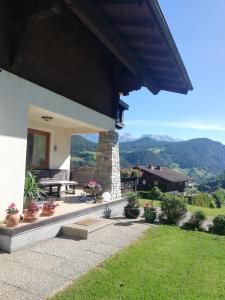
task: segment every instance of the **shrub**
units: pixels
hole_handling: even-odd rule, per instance
[[[149,192],[147,191],[139,191],[138,194],[139,192],[139,197],[145,199],[150,199],[149,196]]]
[[[225,200],[225,190],[221,188],[217,189],[213,194],[213,197],[217,208],[221,208],[224,204]]]
[[[134,192],[133,193],[129,193],[127,196],[128,200],[128,205],[127,203],[126,207],[131,208],[139,208],[140,204],[139,203],[139,194]]]
[[[165,199],[161,204],[161,211],[160,219],[164,222],[168,224],[177,224],[180,219],[185,215],[187,211],[186,204],[181,201],[178,197],[172,197],[174,198],[168,197],[166,201]]]
[[[216,217],[213,220],[213,225],[210,226],[209,229],[210,232],[216,234],[221,235],[225,235],[225,215],[220,215]]]
[[[161,197],[163,193],[161,191],[158,187],[155,187],[153,188],[149,191],[148,198],[154,200],[159,200]]]
[[[153,223],[155,222],[157,215],[157,211],[155,207],[154,209],[153,202],[152,200],[151,203],[145,203],[144,206],[144,217],[146,222],[149,223]]]
[[[205,216],[204,212],[200,211],[197,211],[193,213],[190,219],[191,220],[189,220],[182,225],[182,228],[188,230],[199,230],[201,227],[204,220],[206,220],[206,214]]]
[[[124,208],[124,214],[126,218],[133,219],[133,218],[135,219],[139,216],[140,212],[140,210],[139,205],[140,207],[139,200],[139,194],[133,192],[128,194],[128,203]]]
[[[197,206],[212,208],[215,208],[215,204],[212,197],[209,194],[205,193],[200,193],[200,194],[192,196],[191,199],[191,204]]]

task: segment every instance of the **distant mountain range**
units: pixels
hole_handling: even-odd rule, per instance
[[[168,135],[164,135],[144,134],[146,135],[142,135],[141,139],[142,138],[148,137],[155,140],[160,141],[174,142],[181,141],[181,139],[177,139],[169,136]],[[119,138],[120,140],[120,142],[127,142],[137,140],[140,138],[135,138],[131,133],[127,132],[127,133],[120,134]]]
[[[121,142],[120,147],[121,167],[128,167],[140,164],[141,165],[147,165],[151,164],[171,167],[195,178],[199,179],[222,173],[225,169],[225,146],[219,142],[204,138],[193,139],[185,141],[161,141],[147,136],[127,142]],[[76,161],[79,161],[79,157],[84,157],[81,152],[96,152],[96,143],[95,143],[80,136],[74,136],[72,140],[71,150],[73,155],[76,155]]]
[[[149,134],[145,134],[144,136],[143,134],[141,138],[148,137],[149,137],[152,139],[159,141],[163,141],[174,142],[181,141],[181,139],[177,139],[169,136],[167,135],[159,135]],[[127,132],[126,132],[119,135],[119,140],[122,144],[122,142],[127,142],[137,140],[140,138],[135,138],[131,133]],[[96,143],[98,140],[98,135],[96,134],[83,134],[82,136],[88,140],[89,140]]]

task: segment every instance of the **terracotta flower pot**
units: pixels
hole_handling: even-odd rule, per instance
[[[39,212],[37,211],[30,211],[27,209],[25,209],[24,214],[24,220],[27,221],[31,222],[37,220],[39,216]]]
[[[20,217],[19,213],[11,213],[7,214],[5,219],[5,223],[7,227],[14,227],[18,225],[20,221]]]
[[[42,210],[42,215],[45,216],[50,216],[55,214],[55,208],[51,208],[43,207]]]

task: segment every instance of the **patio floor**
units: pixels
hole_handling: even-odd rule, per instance
[[[46,241],[38,243],[23,250],[17,251],[11,254],[0,253],[0,267],[1,271],[0,286],[0,298],[5,300],[10,299],[40,299],[45,299],[63,288],[83,274],[100,263],[106,258],[112,255],[138,238],[150,225],[145,223],[141,220],[126,220],[121,217],[114,218],[112,224],[108,226],[91,233],[86,240],[79,241],[63,237],[50,239]],[[94,217],[94,214],[90,214],[89,217]]]
[[[77,189],[75,195],[72,194],[68,194],[64,193],[62,197],[58,198],[55,198],[55,199],[59,205],[56,209],[55,215],[46,217],[47,216],[41,216],[41,213],[38,219],[35,223],[40,223],[45,220],[48,219],[54,218],[58,216],[62,216],[71,213],[83,210],[83,209],[95,207],[99,206],[103,203],[87,203],[91,201],[91,197],[86,197],[81,198],[79,197],[83,191],[81,189]],[[21,221],[17,227],[16,228],[22,227],[25,226],[30,223],[26,221]],[[3,221],[1,222],[0,223],[0,228],[7,228]],[[116,201],[113,200],[109,203],[112,203]],[[44,204],[40,202],[40,205]]]

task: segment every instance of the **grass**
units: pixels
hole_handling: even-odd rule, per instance
[[[214,217],[220,215],[225,215],[225,206],[221,208],[210,208],[195,206],[191,205],[187,205],[187,207],[188,211],[194,213],[192,212],[198,211],[200,210],[204,212],[207,217]],[[153,202],[155,207],[160,207],[160,201],[156,201],[154,200]],[[140,201],[141,205],[151,200],[145,199],[141,199]]]
[[[125,299],[158,300],[172,300],[221,299],[225,299],[225,278],[224,274],[225,264],[225,237],[221,237],[198,232],[190,232],[182,230],[177,227],[161,226],[148,230],[143,237],[129,247],[107,260],[100,266],[94,269],[85,275],[62,292],[53,297],[54,300],[112,300]]]

